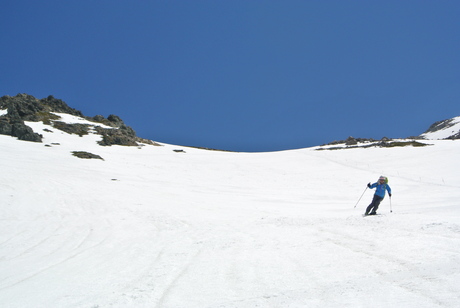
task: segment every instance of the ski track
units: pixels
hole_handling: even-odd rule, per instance
[[[167,283],[167,284],[163,291],[161,291],[161,296],[158,300],[156,307],[163,307],[165,302],[170,295],[174,290],[179,280],[186,274],[189,269],[194,263],[198,257],[202,250],[198,250],[197,252],[193,253],[191,257],[186,259],[185,261],[182,261],[178,268],[177,272],[174,272],[170,275],[171,281]],[[187,252],[187,257],[191,252]]]
[[[0,243],[0,246],[4,246],[5,245],[9,242],[20,236],[22,234],[26,232],[26,230],[24,230],[22,231],[17,233],[11,236],[7,239]]]
[[[413,285],[408,285],[408,281],[412,280],[422,280],[430,284],[435,278],[419,274],[418,272],[420,269],[412,262],[398,257],[388,252],[373,252],[374,240],[368,240],[340,233],[333,229],[327,229],[322,227],[319,230],[325,240],[347,250],[351,250],[353,254],[357,254],[356,259],[361,260],[360,255],[364,255],[366,260],[367,269],[376,273],[381,278],[389,284],[395,285],[409,293],[414,293],[418,296],[424,297],[429,301],[426,306],[433,307],[437,306],[445,307],[446,303],[444,302],[428,288],[417,287]],[[400,282],[393,278],[394,273],[388,273],[388,271],[383,269],[378,269],[381,267],[389,267],[393,268],[398,272],[405,272],[405,278],[407,281]]]
[[[2,287],[0,287],[0,291],[13,287],[17,285],[35,277],[46,272],[47,271],[68,261],[84,253],[88,250],[92,249],[102,244],[105,241],[102,241],[91,247],[89,247],[78,252],[73,254],[68,255],[58,262],[50,264],[51,265],[46,266],[43,268],[39,269],[33,273],[28,275],[25,277],[17,279],[15,282]]]

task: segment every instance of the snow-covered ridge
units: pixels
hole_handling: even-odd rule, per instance
[[[455,136],[459,139],[460,131],[460,116],[450,119],[438,122],[434,124],[424,133],[420,135],[422,137],[426,139],[444,139],[451,138]]]

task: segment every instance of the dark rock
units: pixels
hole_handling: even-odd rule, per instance
[[[100,115],[97,115],[91,118],[88,118],[88,120],[97,122],[102,123],[107,120],[104,116]]]
[[[0,109],[8,109],[7,118],[25,121],[37,121],[37,113],[43,110],[43,108],[35,97],[25,94],[19,94],[14,97],[5,96],[0,98]]]
[[[119,145],[130,146],[138,146],[137,139],[137,137],[130,134],[131,132],[126,130],[118,129],[108,129],[99,127],[95,127],[97,132],[102,135],[102,140],[97,143],[103,146]]]
[[[69,114],[80,117],[84,117],[84,115],[80,111],[70,107],[63,101],[55,98],[51,95],[44,99],[41,99],[40,102],[41,103],[45,106],[46,111],[51,112],[64,113]]]
[[[108,119],[101,115],[97,115],[91,118],[87,118],[88,120],[93,121],[104,124],[105,125],[110,126],[115,128],[119,128],[125,125],[122,119],[119,117],[115,115],[109,115]]]
[[[344,144],[349,146],[358,144],[359,143],[365,143],[374,142],[377,140],[370,138],[355,138],[351,136],[344,140],[338,140],[326,144],[320,145],[322,146],[331,145],[335,145]]]
[[[57,129],[61,130],[70,134],[76,134],[80,136],[86,135],[89,133],[89,129],[90,125],[86,124],[79,124],[77,123],[73,124],[69,124],[64,122],[58,121],[54,121],[53,123],[53,127]]]
[[[124,123],[121,118],[115,115],[112,114],[108,116],[107,120],[112,123],[115,127],[119,127],[123,125],[124,125]]]
[[[15,116],[11,118],[5,116],[0,118],[0,134],[5,135],[16,137],[20,140],[36,142],[42,142],[43,135],[38,134],[33,132],[32,128],[24,124],[24,122],[19,118]]]
[[[12,126],[11,136],[17,137],[20,140],[36,142],[42,142],[42,140],[43,136],[39,134],[33,132],[32,128],[22,123],[14,123]]]
[[[0,118],[0,134],[5,135],[10,135],[11,137],[12,131],[12,126],[9,122],[7,118]]]
[[[460,139],[460,132],[457,133],[452,135],[445,139],[447,139],[453,140]]]
[[[351,136],[347,138],[345,142],[346,145],[355,145],[359,142],[356,139]]]
[[[77,157],[79,158],[86,159],[97,159],[104,160],[101,156],[87,152],[83,151],[74,151],[73,150],[72,155]]]

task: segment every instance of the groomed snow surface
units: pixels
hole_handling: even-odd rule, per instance
[[[96,144],[100,137],[92,134],[81,137],[65,133],[39,123],[27,123],[44,136],[44,143],[20,142],[12,137],[0,135],[0,306],[9,308],[28,307],[83,307],[87,308],[130,307],[226,308],[267,307],[460,307],[460,141],[425,140],[433,146],[421,147],[352,149],[333,151],[317,151],[313,148],[269,153],[234,153],[202,150],[169,145],[133,147],[103,147]],[[380,205],[379,216],[361,217],[374,192],[366,188],[367,182],[375,182],[380,175],[388,176],[393,193],[391,201],[387,196]],[[99,155],[104,159],[81,159],[71,155],[71,151],[85,151]]]

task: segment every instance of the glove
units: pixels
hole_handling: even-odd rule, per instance
[[[369,184],[368,182],[367,187],[369,187],[370,189],[371,185],[370,182]]]
[[[389,195],[390,199],[392,195],[390,192]]]

